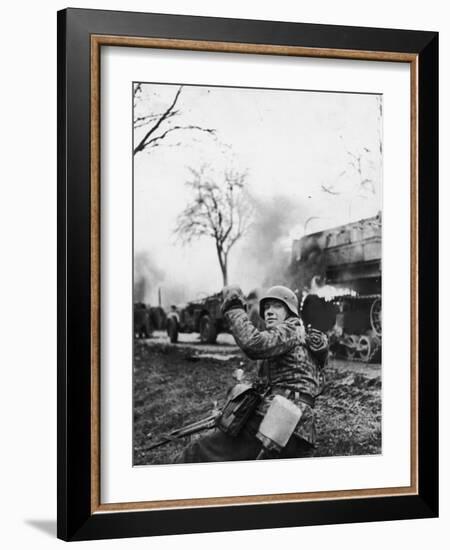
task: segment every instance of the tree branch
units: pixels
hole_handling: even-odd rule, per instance
[[[168,117],[173,110],[176,104],[181,93],[183,87],[181,85],[176,93],[174,98],[172,102],[167,109],[162,115],[155,125],[149,130],[141,140],[139,144],[134,148],[134,154],[136,154],[144,149],[147,145],[146,143],[149,137],[156,132],[156,131],[161,125]]]
[[[154,147],[158,145],[160,141],[164,139],[168,134],[174,131],[185,130],[196,130],[209,133],[211,134],[215,134],[215,130],[192,125],[186,126],[175,126],[165,131],[160,135],[153,138],[145,142],[141,141],[139,145],[134,149],[134,154],[138,153],[148,147]]]

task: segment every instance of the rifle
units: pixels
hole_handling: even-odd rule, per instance
[[[205,430],[210,429],[216,426],[216,421],[221,412],[222,411],[216,410],[211,415],[205,418],[172,431],[162,436],[162,439],[142,449],[144,451],[148,451],[166,444],[172,441],[175,441],[185,436],[193,434]]]
[[[210,416],[175,430],[163,436],[161,440],[140,450],[148,451],[177,440],[182,437],[196,433],[200,431],[217,427],[229,435],[236,436],[244,425],[249,415],[254,409],[261,398],[259,393],[259,399],[255,400],[258,395],[251,386],[242,384],[234,387],[231,391],[223,410],[215,409]],[[297,406],[281,395],[275,395],[260,425],[255,437],[261,441],[262,447],[255,460],[263,459],[270,452],[280,453],[287,444],[301,417],[302,411]]]
[[[216,427],[219,419],[222,415],[224,411],[217,408],[217,402],[214,400],[214,408],[212,414],[205,418],[182,427],[174,430],[162,436],[160,440],[148,446],[138,449],[141,451],[149,451],[164,445],[172,441],[175,441],[185,436]],[[239,382],[242,380],[244,373],[243,369],[236,369],[233,374],[233,377]]]
[[[217,402],[214,403],[214,409],[211,415],[198,421],[177,429],[163,436],[162,439],[146,447],[139,449],[142,451],[149,451],[185,436],[216,427],[220,429],[224,432],[232,436],[236,436],[243,427],[251,414],[258,404],[262,396],[252,385],[241,383],[231,388],[228,393],[227,399],[222,409],[217,409]],[[241,373],[238,373],[238,379],[242,378]]]
[[[138,449],[141,451],[149,451],[188,435],[212,428],[217,427],[222,431],[232,436],[236,436],[242,429],[251,415],[256,409],[260,401],[269,391],[269,387],[265,385],[252,385],[244,383],[238,383],[229,390],[226,401],[222,409],[217,409],[217,402],[214,402],[214,409],[211,415],[205,418],[177,429],[163,436],[162,439],[148,446]],[[243,373],[242,369],[237,369],[234,377],[239,381],[241,381]]]

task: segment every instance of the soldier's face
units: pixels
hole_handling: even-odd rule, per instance
[[[264,304],[264,320],[267,328],[271,328],[276,326],[283,322],[288,316],[288,311],[285,305],[281,302],[277,300],[273,300],[269,299]]]

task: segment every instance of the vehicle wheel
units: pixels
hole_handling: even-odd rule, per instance
[[[343,344],[346,349],[346,354],[347,358],[351,360],[354,359],[356,351],[357,345],[357,337],[354,335],[347,335],[344,337]]]
[[[369,362],[371,356],[372,348],[371,339],[367,336],[363,335],[359,338],[358,347],[358,357],[364,362]]]
[[[200,320],[199,326],[200,338],[201,342],[210,344],[215,343],[217,336],[217,331],[215,325],[213,321],[209,315],[204,315]]]
[[[370,314],[370,318],[371,326],[373,330],[377,336],[381,336],[382,330],[382,314],[381,310],[382,306],[381,299],[377,298],[371,305]]]
[[[177,343],[178,339],[178,324],[175,318],[169,318],[167,321],[167,333],[169,337],[171,343]]]

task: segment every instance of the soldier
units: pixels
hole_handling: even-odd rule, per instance
[[[311,456],[315,441],[314,400],[321,391],[323,383],[322,370],[328,354],[328,342],[325,334],[309,328],[305,330],[298,311],[298,299],[291,290],[283,286],[274,286],[261,298],[259,306],[260,316],[265,322],[266,330],[259,330],[251,322],[246,311],[246,304],[244,296],[240,288],[236,286],[224,287],[222,309],[237,343],[247,356],[259,362],[258,376],[257,380],[258,386],[266,388],[263,398],[241,431],[237,436],[232,436],[218,429],[188,445],[176,462],[206,462],[256,459],[261,448],[261,442],[254,436],[275,395],[281,395],[296,405],[301,410],[301,417],[285,448],[277,455],[269,453],[265,458],[289,458]]]

